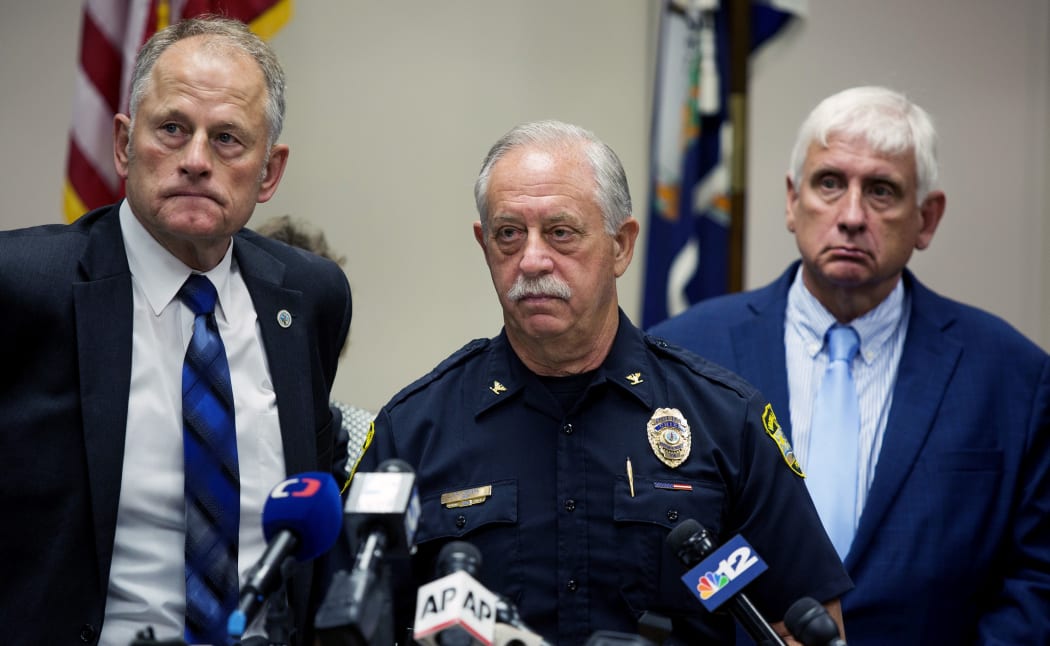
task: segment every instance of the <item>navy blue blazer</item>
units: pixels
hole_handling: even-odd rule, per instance
[[[118,204],[90,212],[71,225],[50,225],[0,233],[0,302],[6,313],[0,317],[0,502],[7,529],[0,533],[0,641],[6,644],[67,644],[96,642],[103,620],[120,491],[132,353],[132,283],[118,217]],[[328,401],[352,313],[347,277],[336,264],[245,230],[237,234],[233,252],[256,309],[276,395],[287,473],[330,469],[338,459]],[[320,594],[309,567],[300,567],[288,594],[303,631]],[[293,325],[283,329],[275,319],[282,308],[293,314]]]
[[[847,640],[852,646],[871,644],[1045,644],[1050,642],[1050,356],[999,318],[933,293],[906,270],[903,281],[912,298],[912,308],[883,442],[869,496],[845,565],[856,586],[842,598]],[[777,280],[764,288],[703,301],[679,316],[653,327],[652,332],[738,372],[770,398],[781,424],[790,436],[789,394],[783,337],[787,294],[798,267],[797,261]]]

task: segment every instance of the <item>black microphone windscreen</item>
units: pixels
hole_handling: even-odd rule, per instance
[[[791,605],[787,611],[784,618],[785,625],[793,636],[805,646],[827,646],[831,644],[840,643],[838,626],[821,603],[811,597],[803,597]]]
[[[707,529],[694,519],[690,518],[683,521],[669,533],[666,539],[666,544],[685,566],[690,568],[696,565],[717,548]]]
[[[465,541],[452,541],[443,546],[438,555],[436,562],[436,576],[439,578],[457,571],[465,571],[473,577],[477,578],[482,560],[481,552],[475,545]]]
[[[683,521],[668,534],[666,541],[672,550],[676,551],[690,539],[694,534],[703,530],[702,525],[694,519],[690,518]]]

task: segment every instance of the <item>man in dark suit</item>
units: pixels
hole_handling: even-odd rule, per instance
[[[139,630],[152,625],[159,639],[182,639],[186,610],[184,552],[188,504],[183,493],[183,361],[201,318],[178,295],[190,275],[202,276],[216,289],[217,303],[207,325],[216,327],[228,359],[239,466],[239,526],[235,525],[235,572],[243,575],[266,548],[258,518],[269,490],[288,475],[310,470],[328,471],[346,452],[337,450],[328,401],[338,359],[350,324],[351,302],[347,278],[335,263],[243,230],[256,205],[274,195],[287,161],[288,147],[277,143],[284,115],[284,75],[272,51],[240,22],[213,18],[182,22],[156,34],[140,51],[134,74],[129,114],[115,116],[114,161],[126,185],[126,201],[88,213],[76,222],[0,233],[0,298],[10,313],[0,323],[0,460],[0,496],[7,519],[0,543],[4,562],[0,600],[4,644],[128,644]],[[309,566],[301,566],[287,588],[301,638],[309,639],[310,611],[323,593]]]
[[[814,400],[828,362],[824,331],[834,324],[851,327],[859,336],[859,350],[849,363],[860,406],[856,455],[835,455],[838,466],[849,464],[854,479],[832,495],[852,504],[843,562],[857,587],[841,599],[849,644],[1044,644],[1050,641],[1050,389],[1050,356],[999,318],[931,292],[905,268],[913,249],[927,248],[945,209],[945,196],[937,187],[934,128],[925,112],[895,91],[870,87],[842,91],[819,104],[800,128],[787,181],[787,228],[795,234],[801,257],[778,280],[758,290],[707,300],[651,331],[732,369],[759,387],[778,410],[790,410],[784,422],[815,499],[827,493],[811,482],[824,474],[809,472],[821,450],[812,421],[820,412]]]

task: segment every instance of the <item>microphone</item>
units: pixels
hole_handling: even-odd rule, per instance
[[[549,646],[549,644],[540,636],[530,630],[497,621],[494,628],[492,646]]]
[[[353,477],[344,509],[345,524],[348,532],[360,541],[352,570],[335,572],[324,600],[315,617],[314,625],[319,639],[324,646],[337,646],[393,642],[393,620],[390,608],[391,598],[383,560],[389,556],[407,556],[412,552],[421,509],[414,473],[405,461],[390,458],[381,463],[375,472],[359,472]]]
[[[496,594],[496,610],[495,625],[493,635],[493,646],[550,646],[547,642],[522,621],[517,607],[503,595]]]
[[[495,630],[497,597],[474,578],[480,568],[481,553],[474,545],[463,541],[452,541],[444,546],[439,553],[436,567],[438,578],[420,587],[418,591],[413,636],[416,641],[429,646],[492,646]]]
[[[691,568],[682,578],[685,584],[709,611],[713,612],[724,604],[728,604],[729,611],[758,645],[785,646],[781,639],[741,590],[768,567],[740,535],[736,536],[718,549],[709,532],[695,519],[687,519],[669,533],[666,542],[682,563]]]
[[[821,603],[810,597],[803,597],[792,604],[787,611],[784,618],[785,624],[793,636],[805,646],[846,646],[846,642],[841,639],[838,626],[827,610]]]
[[[306,472],[287,479],[275,486],[266,500],[262,513],[262,527],[267,546],[263,554],[247,573],[241,587],[238,605],[228,618],[227,631],[230,636],[241,637],[249,624],[253,621],[267,597],[283,583],[286,564],[291,557],[298,561],[308,561],[331,549],[342,527],[340,490],[331,474],[323,472]]]

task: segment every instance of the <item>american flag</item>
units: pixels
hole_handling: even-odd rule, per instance
[[[207,13],[219,14],[248,23],[253,32],[267,40],[291,18],[293,0],[84,0],[78,65],[63,198],[64,219],[70,222],[91,209],[115,202],[123,197],[124,187],[114,168],[113,155],[113,118],[119,112],[126,113],[128,108],[129,84],[137,51],[152,34],[178,20]]]

